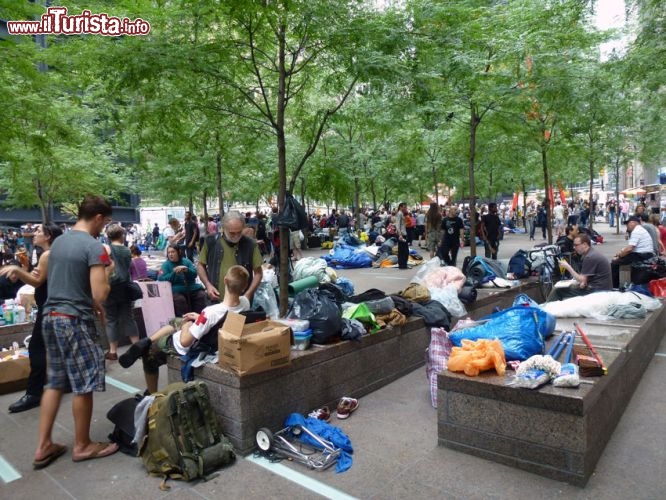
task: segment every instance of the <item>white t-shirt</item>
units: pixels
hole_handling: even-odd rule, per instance
[[[640,253],[653,253],[653,244],[652,239],[650,235],[647,230],[640,225],[636,225],[632,231],[628,243],[629,245],[634,246],[633,252]]]
[[[195,339],[200,339],[216,324],[223,318],[228,311],[237,312],[241,312],[250,309],[250,304],[248,300],[245,296],[241,295],[239,305],[231,308],[222,303],[212,305],[205,308],[199,315],[196,321],[190,325],[190,333]],[[177,330],[173,335],[173,346],[180,355],[184,355],[188,353],[190,346],[184,347],[181,343],[181,330]]]
[[[562,220],[564,219],[564,207],[561,205],[557,205],[553,208],[553,212],[555,219]]]

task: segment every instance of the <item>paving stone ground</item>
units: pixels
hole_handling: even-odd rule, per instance
[[[222,498],[256,499],[277,498],[306,499],[319,497],[392,499],[413,498],[475,499],[480,498],[546,498],[661,499],[666,491],[666,393],[666,339],[660,345],[586,487],[580,488],[437,446],[436,410],[430,406],[429,388],[423,367],[362,398],[359,409],[346,421],[331,420],[348,434],[355,449],[353,467],[345,473],[309,471],[301,465],[285,462],[273,464],[251,456],[241,458],[210,482],[186,483],[171,481],[171,491],[159,490],[160,478],[148,477],[139,460],[119,453],[109,458],[73,464],[70,452],[44,470],[34,472],[31,468],[39,416],[37,410],[10,415],[6,408],[22,394],[0,395],[0,499],[36,499],[177,498],[181,499]],[[108,366],[107,392],[95,394],[92,437],[102,441],[112,429],[105,415],[110,406],[144,388],[140,363],[126,370],[113,363]],[[340,275],[350,278],[359,292],[372,287],[392,291],[404,288],[417,268],[404,271],[396,269],[366,269],[339,271]],[[72,440],[71,396],[65,395],[54,430],[54,439],[70,445]],[[603,223],[596,226],[608,241],[596,248],[610,258],[625,242]],[[509,258],[518,248],[530,248],[526,235],[512,234],[506,237],[500,248],[500,257]],[[307,250],[307,255],[322,255],[322,250]],[[470,250],[464,249],[459,257],[459,265]],[[164,371],[160,380],[167,381]]]

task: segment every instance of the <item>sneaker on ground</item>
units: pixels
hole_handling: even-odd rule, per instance
[[[359,404],[358,400],[353,398],[347,397],[342,397],[338,404],[337,409],[337,419],[345,419],[358,408]]]
[[[309,413],[307,417],[314,418],[327,422],[329,422],[331,417],[331,413],[327,405],[323,407],[316,409]]]

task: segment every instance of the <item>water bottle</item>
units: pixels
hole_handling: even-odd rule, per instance
[[[4,304],[3,307],[3,314],[5,321],[6,325],[11,325],[13,322],[13,302],[15,302],[11,299],[6,299]]]

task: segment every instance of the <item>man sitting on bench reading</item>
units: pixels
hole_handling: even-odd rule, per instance
[[[160,328],[148,338],[144,338],[133,344],[129,348],[118,360],[122,368],[128,368],[133,365],[136,360],[143,357],[143,366],[148,392],[152,394],[157,391],[159,371],[159,367],[166,364],[168,354],[181,356],[187,354],[194,343],[199,340],[224,318],[228,311],[241,312],[250,309],[250,304],[247,298],[242,295],[247,286],[249,279],[248,271],[240,265],[233,265],[227,272],[224,278],[225,292],[223,302],[206,307],[201,313],[190,312],[185,314],[181,328],[177,330],[171,325],[166,325]]]

